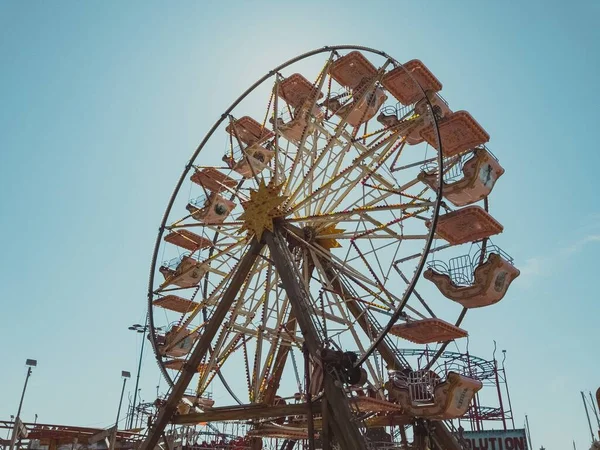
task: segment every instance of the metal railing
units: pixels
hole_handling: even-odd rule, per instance
[[[439,273],[448,275],[453,283],[457,286],[472,286],[475,280],[474,277],[476,269],[487,261],[492,253],[496,254],[500,256],[509,263],[513,265],[513,258],[500,248],[488,242],[485,246],[478,245],[478,249],[475,253],[459,256],[449,259],[447,263],[440,260],[433,260],[428,263],[427,266]]]

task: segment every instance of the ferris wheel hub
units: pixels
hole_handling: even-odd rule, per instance
[[[282,206],[287,197],[280,195],[281,191],[282,185],[277,185],[271,182],[267,185],[261,180],[256,190],[250,190],[250,199],[242,203],[244,211],[239,218],[245,222],[241,229],[255,235],[260,240],[265,230],[273,231],[273,221],[275,218],[284,217],[286,213]]]
[[[303,230],[304,238],[307,243],[313,243],[316,239],[317,235],[317,231],[314,226],[308,225],[303,228]]]

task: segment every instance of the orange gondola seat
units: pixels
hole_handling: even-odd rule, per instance
[[[482,127],[467,111],[457,111],[446,116],[438,123],[439,133],[442,145],[442,153],[448,157],[456,155],[482,145],[488,142],[490,138],[489,134]],[[421,131],[422,138],[435,148],[439,149],[438,134],[434,128],[433,123]]]
[[[226,199],[220,195],[215,193],[211,193],[207,196],[201,196],[189,202],[186,208],[189,211],[192,218],[200,222],[208,224],[218,224],[223,223],[235,207],[235,203]]]
[[[207,269],[205,264],[184,253],[181,257],[175,258],[168,262],[162,264],[159,270],[163,275],[165,279],[165,281],[162,286],[175,285],[184,288],[192,287],[197,285],[206,272]]]
[[[419,60],[414,59],[407,62],[391,70],[385,74],[382,80],[382,84],[402,105],[410,105],[424,98],[424,92],[437,93],[442,89],[442,84],[424,64]]]
[[[161,344],[158,347],[159,353],[164,356],[175,358],[183,357],[189,353],[198,337],[198,333],[188,332],[186,331],[182,332],[181,328],[174,324],[169,331],[165,334]]]
[[[249,116],[245,116],[239,119],[234,120],[226,127],[226,131],[238,142],[237,146],[229,152],[224,155],[223,159],[231,169],[237,172],[245,178],[250,178],[257,175],[265,169],[274,155],[274,152],[268,148],[267,141],[274,136],[273,132],[265,127]]]
[[[465,206],[486,198],[491,192],[497,180],[504,172],[496,158],[484,147],[473,149],[473,152],[462,157],[457,161],[451,161],[452,167],[444,174],[443,196],[457,206]],[[426,168],[417,176],[420,180],[435,190],[437,187],[438,174],[436,169],[430,171]]]
[[[498,222],[484,209],[476,205],[471,205],[439,216],[436,228],[436,233],[437,237],[446,240],[452,245],[456,245],[481,240],[500,233],[503,231],[503,226]],[[431,227],[431,221],[426,221],[426,227]]]
[[[350,92],[349,100],[344,103],[340,102],[338,98],[333,97],[326,100],[324,105],[355,128],[368,121],[375,116],[387,98],[385,91],[377,83],[373,84],[373,80],[377,74],[377,70],[359,51],[353,51],[342,57],[332,64],[330,70],[331,77]]]
[[[419,100],[414,107],[409,107],[399,104],[395,107],[388,106],[381,111],[377,118],[378,122],[405,137],[406,141],[409,145],[415,145],[425,141],[420,133],[434,122],[433,117],[439,122],[452,113],[447,103],[438,94],[432,93],[428,95],[429,102],[425,99]],[[433,116],[429,106],[430,102],[433,111]]]
[[[278,88],[278,95],[288,104],[289,108],[276,119],[271,118],[270,121],[274,126],[276,122],[278,131],[288,140],[297,144],[301,141],[306,129],[307,136],[313,129],[313,121],[319,123],[323,120],[324,114],[320,107],[316,106],[316,101],[324,95],[301,74],[297,73],[281,81]]]
[[[474,396],[482,387],[481,381],[453,372],[448,372],[446,380],[442,382],[427,384],[417,391],[425,391],[431,394],[428,399],[413,399],[410,388],[397,387],[391,379],[385,384],[390,400],[395,402],[402,406],[404,414],[414,417],[420,417],[434,419],[452,419],[462,417],[467,411]]]
[[[201,186],[206,190],[215,193],[226,191],[232,191],[238,183],[236,180],[226,175],[216,168],[210,167],[204,168],[195,170],[197,171],[190,177],[191,181]]]
[[[432,281],[444,296],[458,303],[467,308],[474,308],[488,306],[499,302],[505,295],[511,283],[521,273],[514,266],[511,258],[496,246],[487,246],[483,259],[480,252],[471,257],[468,255],[452,258],[447,265],[438,261],[433,261],[423,275],[425,279]]]

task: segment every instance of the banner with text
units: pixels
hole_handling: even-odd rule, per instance
[[[497,430],[475,431],[466,431],[462,432],[462,439],[458,438],[464,441],[465,447],[471,450],[529,450],[528,447],[525,429],[515,429],[513,430]]]

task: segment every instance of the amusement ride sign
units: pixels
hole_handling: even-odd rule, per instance
[[[459,432],[459,439],[467,449],[474,450],[529,450],[527,443],[526,433],[525,429],[516,429],[512,430],[497,430],[475,431],[467,431]]]

